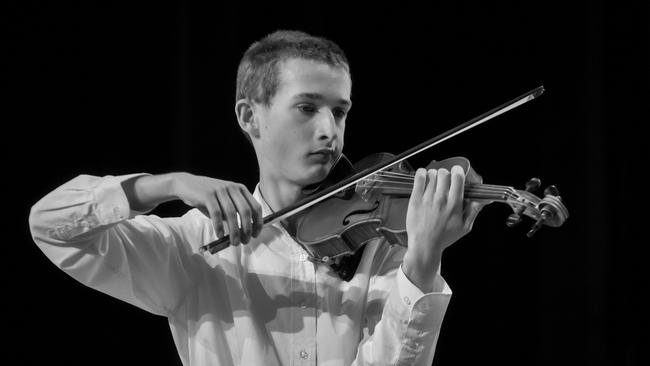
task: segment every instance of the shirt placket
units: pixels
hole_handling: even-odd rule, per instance
[[[302,326],[301,330],[293,335],[292,360],[292,364],[298,366],[316,365],[317,359],[316,338],[317,320],[316,313],[317,309],[316,276],[314,263],[308,260],[309,256],[297,243],[293,243],[292,248],[293,253],[292,268],[293,275],[292,278],[292,301],[297,317],[296,321],[299,321]]]

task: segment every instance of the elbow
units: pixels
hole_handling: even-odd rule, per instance
[[[46,227],[43,217],[43,211],[39,204],[39,201],[31,207],[30,212],[28,219],[29,230],[33,240],[37,243],[38,245],[40,241],[46,240],[51,233],[49,231]]]
[[[28,222],[30,233],[33,240],[42,250],[44,246],[51,245],[60,245],[67,241],[66,238],[65,225],[62,225],[62,218],[57,218],[57,215],[52,215],[53,210],[43,205],[42,200],[31,206]]]
[[[42,253],[55,265],[61,269],[66,270],[66,267],[75,267],[65,263],[74,262],[78,261],[77,255],[79,251],[75,246],[72,240],[66,238],[65,226],[62,226],[60,221],[52,217],[49,213],[52,211],[37,203],[31,208],[28,220],[30,233],[33,241]]]

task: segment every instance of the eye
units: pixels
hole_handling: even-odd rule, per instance
[[[345,109],[341,108],[337,108],[333,110],[333,114],[336,119],[342,119],[346,117],[347,113],[347,112]]]
[[[314,114],[317,110],[317,109],[314,105],[310,104],[301,104],[296,107],[303,113],[306,114]]]

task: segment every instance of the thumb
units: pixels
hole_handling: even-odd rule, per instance
[[[465,208],[463,214],[463,220],[464,224],[467,229],[471,230],[474,222],[479,213],[483,208],[487,204],[482,202],[476,201],[469,201],[469,204]]]

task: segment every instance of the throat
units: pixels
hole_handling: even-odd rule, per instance
[[[262,198],[273,212],[276,212],[292,205],[304,198],[303,187],[293,184],[282,184],[278,182],[274,184],[267,181],[265,182],[260,182],[260,193]]]

